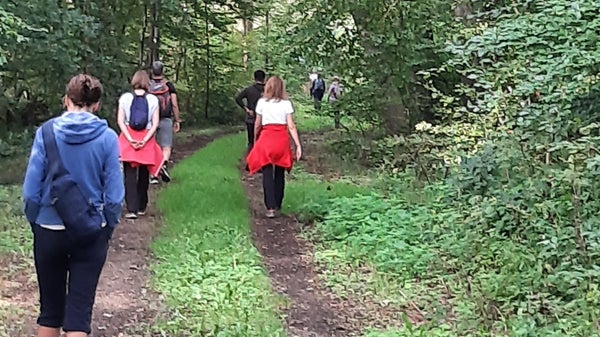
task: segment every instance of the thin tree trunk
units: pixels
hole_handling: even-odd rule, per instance
[[[146,33],[148,22],[148,9],[147,5],[144,5],[143,10],[142,23],[140,35],[139,66],[143,65],[146,59],[145,54],[146,47],[145,44],[146,37]]]
[[[269,12],[267,9],[266,14],[265,20],[266,28],[266,34],[267,46],[269,46],[269,27],[270,29],[269,20]],[[268,49],[269,48],[265,49],[265,69],[268,74],[270,74],[269,55]]]
[[[159,19],[160,0],[155,0],[153,5],[152,22],[152,38],[150,46],[149,65],[148,63],[149,68],[153,62],[159,60],[160,33],[158,32],[160,31],[159,26],[160,26]]]
[[[246,14],[244,14],[244,18],[242,19],[243,29],[243,55],[242,59],[243,65],[245,71],[248,71],[249,65],[248,66],[249,56],[248,45],[247,36],[249,32],[248,22],[249,20],[246,16]]]
[[[206,45],[206,68],[205,81],[206,79],[205,88],[206,95],[205,98],[205,119],[208,119],[208,114],[210,98],[210,60],[211,62],[210,55],[210,28],[209,21],[208,4],[207,0],[204,0],[205,10],[205,23]]]

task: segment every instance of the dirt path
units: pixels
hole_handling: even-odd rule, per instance
[[[267,219],[264,215],[265,211],[263,201],[261,174],[250,178],[244,175],[244,182],[250,201],[253,217],[252,224],[253,240],[262,257],[269,274],[273,288],[279,293],[285,295],[291,301],[291,305],[283,310],[286,316],[286,328],[290,336],[299,337],[322,337],[355,336],[362,330],[360,324],[364,317],[360,312],[360,308],[349,301],[337,298],[333,293],[319,282],[316,271],[316,267],[310,254],[311,250],[305,242],[298,237],[302,226],[294,217],[286,216],[280,216],[274,219]]]
[[[103,270],[97,292],[92,324],[93,336],[102,337],[146,336],[147,328],[164,309],[158,296],[147,287],[151,275],[148,268],[151,257],[148,248],[155,235],[159,220],[153,202],[156,198],[158,187],[151,185],[149,214],[134,221],[124,219],[115,231],[106,264]],[[31,261],[24,259],[17,261],[13,259],[0,266],[0,270],[9,270],[12,264],[25,266],[7,280],[0,279],[0,310],[12,311],[7,316],[11,318],[9,322],[1,322],[8,336],[34,336],[37,327],[35,323],[38,295],[34,269]],[[202,135],[191,136],[176,146],[172,158],[174,164],[191,154],[226,132],[220,132],[210,136]],[[0,328],[0,337],[3,332]]]
[[[307,225],[301,224],[294,216],[280,216],[274,219],[266,219],[262,188],[262,175],[258,174],[251,178],[242,169],[242,179],[246,189],[252,212],[252,232],[254,243],[261,254],[275,291],[287,297],[292,304],[283,310],[286,317],[286,328],[290,337],[326,337],[359,336],[369,327],[383,329],[402,325],[401,315],[406,314],[413,323],[423,320],[414,310],[391,305],[375,299],[368,291],[353,289],[342,296],[327,287],[319,278],[321,274],[333,272],[315,263],[313,257],[314,247],[300,237],[300,232]],[[305,153],[304,169],[311,173],[320,175],[328,180],[336,180],[340,175],[340,158],[332,158],[333,154],[323,146],[326,135],[322,132],[303,133]]]

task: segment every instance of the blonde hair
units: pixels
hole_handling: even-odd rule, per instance
[[[268,79],[265,85],[263,97],[266,101],[273,100],[277,101],[290,99],[286,91],[284,82],[281,78],[277,76],[273,76]]]

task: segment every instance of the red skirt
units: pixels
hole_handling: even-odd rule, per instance
[[[270,164],[285,168],[288,172],[291,171],[293,164],[293,155],[288,134],[287,125],[276,125],[270,124],[262,127],[258,138],[251,150],[246,159],[250,175],[253,175],[263,167]]]
[[[143,166],[147,166],[149,171],[152,176],[158,177],[159,173],[164,161],[163,152],[153,136],[141,149],[135,149],[127,140],[122,132],[119,137],[120,159],[123,162],[128,162],[132,167]],[[141,141],[148,132],[148,130],[133,130],[128,125],[128,130],[132,138],[135,140]]]

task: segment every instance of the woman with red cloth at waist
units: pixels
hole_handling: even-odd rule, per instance
[[[121,133],[119,137],[120,159],[123,163],[125,182],[125,198],[128,211],[124,217],[128,219],[135,219],[140,215],[145,215],[148,199],[149,175],[159,176],[164,161],[162,151],[154,136],[159,124],[159,102],[157,97],[148,93],[150,82],[148,74],[141,70],[135,73],[131,82],[133,91],[125,93],[119,98],[119,103],[117,120]],[[130,125],[131,109],[134,99],[134,95],[139,96],[145,95],[148,107],[147,126],[141,130],[135,130]]]
[[[294,160],[290,143],[289,136],[290,134],[295,144],[296,152],[296,160],[300,160],[302,152],[297,130],[293,117],[294,108],[285,90],[285,84],[281,78],[274,76],[266,82],[263,96],[257,103],[255,110],[256,114],[255,127],[255,144],[247,157],[248,170],[251,175],[262,169],[264,197],[267,210],[266,216],[272,219],[275,215],[275,210],[281,210],[285,186],[285,171],[291,172]]]

